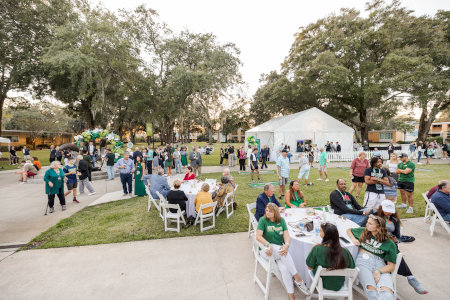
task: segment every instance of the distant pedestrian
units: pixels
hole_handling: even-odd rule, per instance
[[[250,172],[251,170],[250,176],[253,183],[254,181],[254,174],[255,170],[256,170],[258,181],[261,181],[258,167],[257,152],[257,147],[253,148],[253,152],[251,153],[249,158],[250,166]]]
[[[22,151],[24,156],[24,160],[31,160],[31,156],[30,149],[27,148],[27,146],[24,146]]]
[[[110,180],[114,180],[115,176],[115,172],[114,168],[115,162],[115,155],[116,154],[112,153],[111,149],[107,148],[105,149],[106,153],[105,157],[107,173],[109,181]]]
[[[280,194],[279,199],[281,200],[285,195],[285,186],[289,184],[289,180],[290,170],[289,160],[287,157],[287,151],[286,149],[282,151],[282,155],[278,157],[276,165],[277,165],[278,180],[279,186],[279,192]]]
[[[56,150],[54,145],[51,145],[50,148],[49,161],[50,163],[56,160]]]
[[[73,202],[78,203],[80,202],[76,199],[77,193],[77,167],[75,164],[75,158],[71,157],[68,162],[68,164],[64,166],[63,170],[66,176],[66,180],[67,192],[64,193],[64,197],[66,197],[71,193],[73,193]]]
[[[429,165],[431,160],[433,157],[435,153],[434,149],[431,143],[430,143],[427,148],[425,154],[426,154],[426,158],[427,160],[426,164]]]
[[[86,186],[87,190],[88,188],[89,194],[87,195],[92,195],[96,194],[96,193],[93,187],[90,182],[89,178],[90,170],[89,172],[90,167],[90,164],[80,155],[77,156],[78,164],[78,171],[77,173],[79,177],[78,179],[79,187],[79,195],[84,194],[84,187]]]
[[[319,175],[320,177],[316,180],[323,180],[322,177],[322,173],[324,173],[325,177],[325,181],[327,182],[329,181],[328,177],[327,168],[328,160],[327,153],[324,149],[323,146],[321,149],[320,147],[319,165]]]

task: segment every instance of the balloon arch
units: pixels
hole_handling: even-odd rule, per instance
[[[101,139],[106,138],[109,143],[113,146],[112,152],[121,156],[123,155],[124,151],[122,147],[124,143],[120,139],[119,135],[113,133],[106,129],[101,129],[97,128],[92,130],[87,130],[80,134],[74,137],[75,140],[78,147],[80,147],[80,142],[87,142],[99,138]]]

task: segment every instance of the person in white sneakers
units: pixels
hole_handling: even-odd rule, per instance
[[[399,174],[398,181],[398,187],[400,191],[402,203],[396,207],[400,208],[408,208],[406,213],[414,213],[413,207],[414,203],[413,195],[414,189],[415,175],[414,177],[415,164],[409,160],[406,153],[401,153],[400,158],[401,162],[398,164],[397,168],[396,173]],[[406,203],[407,199],[408,200],[409,208]]]
[[[319,175],[320,177],[316,180],[323,180],[322,177],[322,171],[325,175],[325,181],[327,182],[329,181],[328,177],[327,168],[328,159],[327,158],[327,153],[324,149],[323,147],[320,148],[319,165]]]

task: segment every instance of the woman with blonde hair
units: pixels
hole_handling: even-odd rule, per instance
[[[194,203],[196,206],[196,211],[198,214],[201,205],[207,204],[213,202],[212,197],[212,196],[209,192],[210,187],[207,183],[203,183],[201,190],[197,195],[194,201]],[[211,213],[213,209],[214,208],[210,207],[202,210],[202,213],[205,214]]]
[[[367,222],[366,227],[354,228],[348,229],[347,234],[355,245],[361,247],[355,264],[360,270],[358,278],[362,285],[369,300],[384,299],[390,299],[394,300],[393,288],[393,281],[391,273],[395,268],[397,257],[397,247],[390,237],[386,227],[386,220],[380,216],[370,215]]]
[[[361,152],[357,155],[359,156],[353,160],[351,165],[350,168],[350,177],[352,181],[352,185],[349,191],[350,195],[355,190],[356,186],[358,186],[357,191],[355,196],[357,200],[361,199],[359,197],[365,180],[364,179],[364,172],[366,168],[369,168],[369,162],[366,158],[366,154],[365,152]]]
[[[391,176],[396,180],[394,181],[398,181],[398,174],[396,174],[396,170],[399,163],[398,156],[396,153],[391,153],[390,155],[390,159],[386,162],[386,166],[389,170],[391,174]]]
[[[273,256],[280,270],[284,284],[290,300],[295,300],[294,291],[294,284],[298,287],[300,291],[306,295],[310,295],[310,292],[302,279],[298,274],[292,258],[288,251],[289,247],[290,238],[286,222],[280,215],[279,210],[276,204],[269,202],[265,209],[265,215],[259,219],[256,235],[256,240],[265,246],[265,249],[261,250],[261,255],[267,257]]]

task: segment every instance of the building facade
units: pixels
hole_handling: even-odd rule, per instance
[[[11,140],[11,146],[15,146],[34,145],[37,147],[44,145],[60,145],[73,142],[75,134],[71,133],[63,132],[46,132],[45,135],[35,137],[33,133],[29,131],[17,130],[2,130],[2,136]]]

